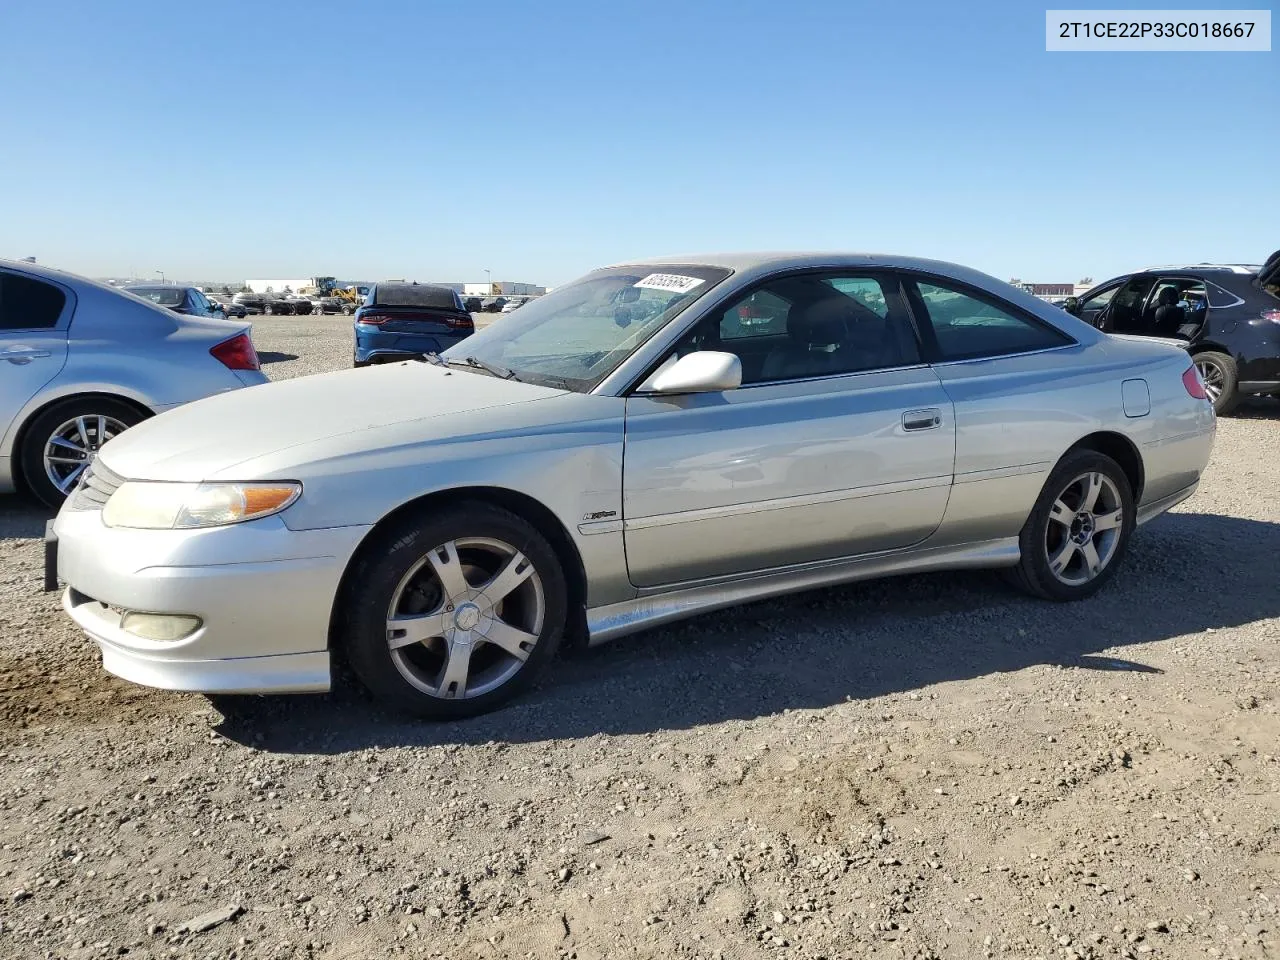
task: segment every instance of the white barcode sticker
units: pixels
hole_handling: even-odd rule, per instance
[[[645,277],[632,286],[639,288],[658,289],[683,294],[704,283],[703,279],[689,276],[655,273]]]

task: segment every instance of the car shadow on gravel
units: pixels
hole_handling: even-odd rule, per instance
[[[290,361],[299,359],[299,355],[285,352],[269,351],[258,351],[258,356],[260,363],[267,364]]]
[[[1230,417],[1236,419],[1263,420],[1280,420],[1280,399],[1267,397],[1254,397],[1243,400]]]
[[[53,517],[53,512],[24,497],[17,495],[0,495],[0,539],[16,538],[27,539],[44,537],[46,522]]]
[[[214,702],[225,718],[217,730],[230,739],[271,752],[334,753],[381,747],[536,741],[649,732],[767,716],[788,709],[818,708],[1043,664],[1082,669],[1125,670],[1139,675],[1161,671],[1116,649],[1192,634],[1191,643],[1213,643],[1212,631],[1280,615],[1280,592],[1275,589],[1274,559],[1280,543],[1280,524],[1214,515],[1183,513],[1164,517],[1136,534],[1119,576],[1092,600],[1066,605],[1030,600],[1005,587],[996,575],[982,572],[909,576],[813,591],[710,614],[558,660],[538,687],[511,705],[485,716],[449,723],[418,722],[384,712],[348,679],[327,696],[219,698]]]

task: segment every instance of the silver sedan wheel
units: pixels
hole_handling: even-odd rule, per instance
[[[1199,373],[1204,385],[1206,393],[1211,402],[1215,403],[1219,400],[1225,385],[1225,374],[1221,367],[1211,359],[1199,359],[1195,360],[1195,366]]]
[[[56,429],[45,446],[43,457],[44,469],[49,480],[61,493],[68,494],[74,487],[87,467],[92,463],[102,445],[115,436],[127,429],[125,424],[109,416],[87,415],[77,417],[64,423]]]
[[[1045,550],[1050,570],[1060,582],[1069,586],[1079,586],[1093,580],[1103,572],[1114,557],[1123,527],[1122,499],[1116,484],[1103,473],[1094,471],[1078,476],[1065,486],[1051,507],[1045,538]]]
[[[465,699],[481,696],[505,684],[519,672],[536,646],[543,628],[546,602],[542,580],[531,561],[512,545],[496,539],[476,538],[450,541],[433,548],[405,574],[392,595],[387,614],[387,639],[392,661],[403,678],[423,693],[443,699]]]

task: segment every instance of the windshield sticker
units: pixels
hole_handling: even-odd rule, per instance
[[[637,288],[659,289],[679,294],[684,294],[702,284],[704,280],[700,278],[678,275],[654,273],[647,276],[632,285]]]

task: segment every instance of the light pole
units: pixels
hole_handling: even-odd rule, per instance
[[[159,274],[162,283],[165,282],[164,272],[161,270],[157,270],[156,273]]]
[[[493,288],[491,280],[491,271],[487,267],[484,271],[486,274],[488,291],[491,296],[493,293]]]

